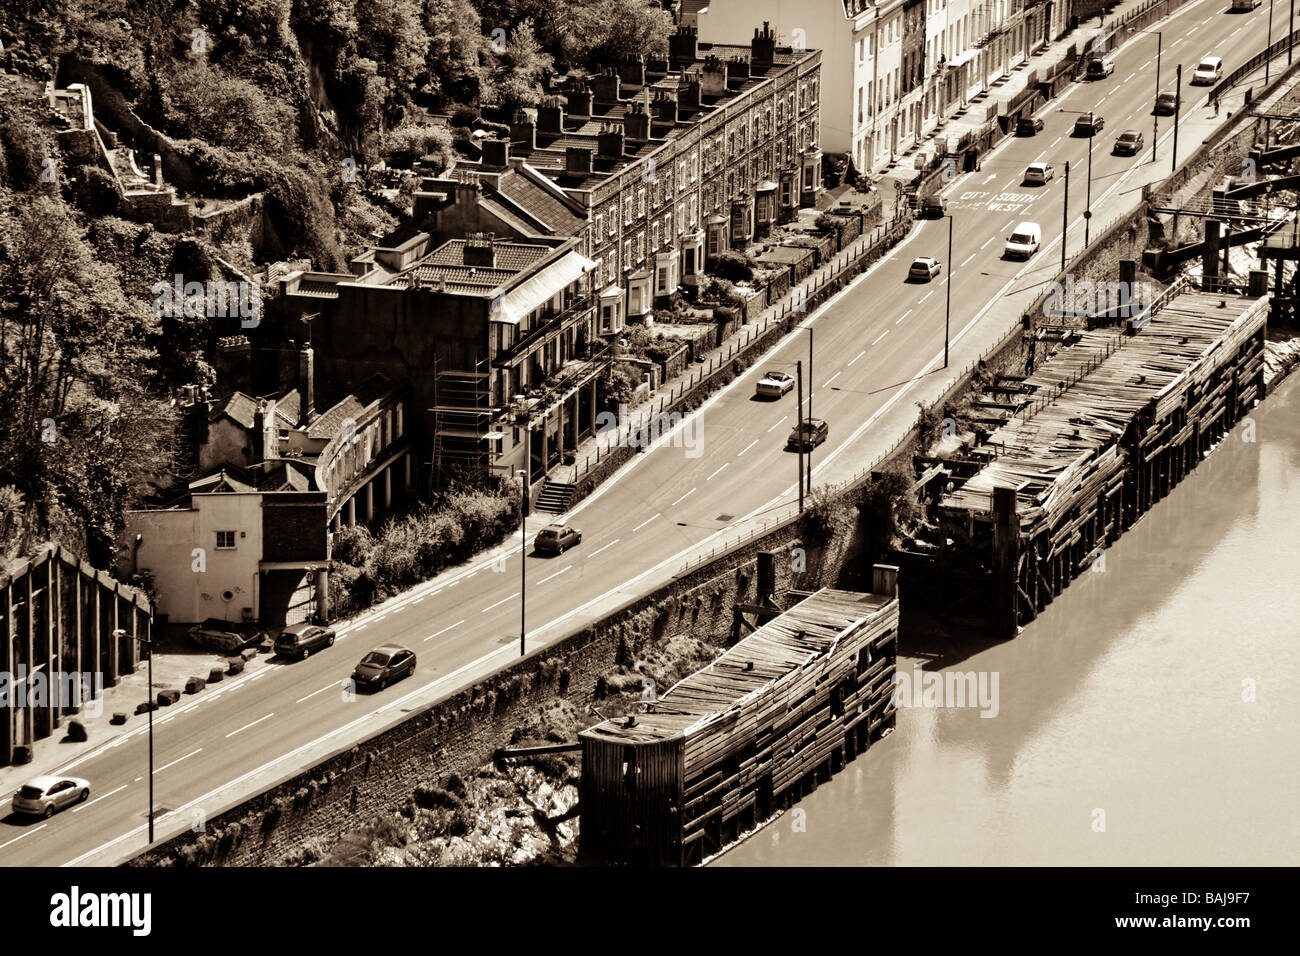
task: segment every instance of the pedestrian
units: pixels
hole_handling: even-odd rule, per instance
[[[1217,117],[1219,114],[1219,100],[1218,96],[1212,96],[1212,103],[1214,114]]]

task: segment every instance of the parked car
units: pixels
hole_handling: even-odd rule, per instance
[[[575,546],[581,542],[582,536],[580,531],[567,525],[557,524],[552,524],[546,526],[539,531],[535,541],[535,551],[540,554],[552,554],[559,555],[569,548]]]
[[[1144,143],[1143,134],[1134,130],[1126,130],[1116,139],[1111,153],[1117,155],[1135,155],[1142,150]]]
[[[1207,56],[1198,64],[1193,73],[1190,81],[1191,85],[1210,85],[1221,79],[1223,62],[1221,58],[1216,56]]]
[[[251,623],[237,623],[214,618],[209,618],[189,629],[188,633],[192,639],[202,647],[223,653],[232,654],[237,653],[247,647],[260,644],[267,633]]]
[[[1025,184],[1045,184],[1054,178],[1054,167],[1050,164],[1042,162],[1033,162],[1026,168],[1023,180]]]
[[[311,652],[324,649],[333,645],[335,638],[334,630],[304,622],[286,627],[277,637],[274,643],[274,649],[277,654],[289,657],[295,656],[305,660]]]
[[[825,441],[828,435],[828,425],[824,420],[816,419],[807,419],[792,430],[788,438],[786,446],[787,450],[804,451],[810,451]]]
[[[786,372],[773,370],[768,372],[756,383],[756,395],[763,397],[772,397],[779,398],[793,389],[796,383],[796,377]]]
[[[1104,119],[1101,115],[1093,113],[1080,116],[1076,121],[1073,128],[1076,136],[1090,137],[1101,131],[1104,126]]]
[[[1173,115],[1176,111],[1178,104],[1178,100],[1176,92],[1172,91],[1163,91],[1158,94],[1155,101],[1153,112],[1159,115]]]
[[[16,813],[50,817],[57,811],[73,804],[85,801],[89,796],[90,784],[82,778],[42,775],[33,778],[14,793],[12,800],[12,810]]]
[[[1263,0],[1232,0],[1230,9],[1234,12],[1248,12],[1260,6]]]
[[[1109,76],[1114,72],[1115,66],[1112,59],[1091,59],[1087,64],[1085,72],[1085,76],[1089,79],[1100,79]]]
[[[928,282],[941,272],[941,264],[938,259],[927,256],[915,258],[909,269],[907,281],[917,281]]]
[[[1041,229],[1037,223],[1029,222],[1020,222],[1006,242],[1004,250],[1004,257],[1011,258],[1022,258],[1027,259],[1037,252],[1041,243]]]
[[[1016,127],[1016,136],[1033,136],[1044,128],[1044,122],[1041,118],[1027,116],[1019,118]]]
[[[947,213],[946,204],[941,196],[935,194],[919,198],[918,212],[919,218],[941,218]]]
[[[392,683],[414,673],[416,662],[416,655],[407,648],[397,645],[382,645],[367,653],[355,667],[351,678],[357,688],[382,690]]]

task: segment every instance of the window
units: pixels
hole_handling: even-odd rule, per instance
[[[236,548],[236,531],[216,531],[217,544],[216,546],[218,550],[231,550]]]
[[[604,234],[604,214],[597,214],[596,218],[595,235],[596,244],[599,244]]]
[[[646,215],[646,190],[643,188],[639,188],[637,196],[638,204],[638,209],[637,213],[639,219]]]
[[[631,268],[631,239],[625,239],[623,245],[624,272]]]
[[[651,247],[652,251],[658,249],[660,244],[660,226],[658,222],[652,224]]]
[[[624,219],[625,225],[630,225],[633,220],[633,200],[631,196],[627,196],[624,200]]]
[[[690,181],[692,184],[697,181],[699,168],[699,155],[698,151],[692,151],[690,158],[691,172],[690,177]]]
[[[686,185],[686,160],[679,161],[678,174],[678,190],[680,191],[685,189]]]

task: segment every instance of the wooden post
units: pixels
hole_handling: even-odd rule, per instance
[[[1016,571],[1018,564],[1019,540],[1019,524],[1017,516],[1016,488],[1000,487],[993,490],[993,509],[994,515],[992,567],[993,571],[992,633],[994,637],[1002,640],[1015,638],[1017,627]]]

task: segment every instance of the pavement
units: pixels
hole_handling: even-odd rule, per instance
[[[384,729],[517,658],[522,626],[529,652],[549,645],[669,580],[701,556],[732,546],[795,510],[796,457],[782,448],[795,413],[795,396],[758,402],[752,391],[761,372],[808,360],[812,335],[795,334],[780,344],[644,454],[638,455],[566,516],[585,532],[581,546],[557,558],[520,557],[521,547],[548,515],[496,549],[338,628],[337,646],[297,663],[272,659],[252,673],[185,700],[155,732],[155,785],[160,840]],[[980,171],[964,175],[948,187],[954,252],[948,257],[949,222],[923,221],[888,255],[800,324],[815,333],[811,395],[813,414],[830,422],[830,437],[813,455],[814,481],[820,486],[855,480],[891,449],[915,421],[917,403],[930,403],[1003,338],[1059,269],[1063,191],[1059,181],[1040,188],[1019,185],[1025,165],[1042,157],[1083,170],[1091,142],[1067,135],[1073,119],[1058,110],[1102,107],[1108,120],[1104,144],[1122,129],[1149,122],[1154,50],[1130,43],[1118,51],[1114,76],[1076,87],[1042,112],[1047,127],[1036,138],[1010,138],[989,152]],[[59,768],[93,781],[92,800],[45,822],[0,818],[0,863],[11,865],[111,864],[144,849],[146,739],[139,724],[112,745],[100,744]],[[1166,23],[1178,35],[1177,52],[1191,60],[1213,48],[1230,70],[1263,47],[1267,12],[1228,17],[1218,0],[1187,4]],[[1092,222],[1111,222],[1137,206],[1143,184],[1168,175],[1169,134],[1163,126],[1158,162],[1092,149]],[[391,641],[407,644],[420,656],[416,676],[373,695],[349,696],[342,689],[354,661],[373,645]],[[1191,152],[1218,124],[1200,88],[1186,87],[1179,151]],[[1022,218],[1044,224],[1044,247],[1025,264],[1001,260],[1001,241]],[[946,260],[941,277],[923,285],[905,282],[910,259],[923,253]],[[1067,212],[1070,252],[1082,249],[1084,190],[1075,188]]]

